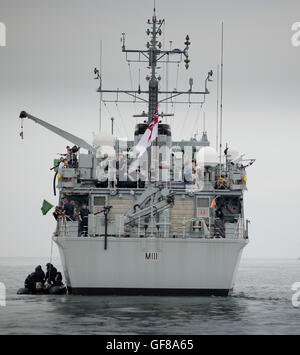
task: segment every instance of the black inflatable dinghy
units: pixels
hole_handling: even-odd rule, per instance
[[[27,288],[20,288],[17,292],[18,295],[32,295],[45,294],[58,295],[62,295],[67,293],[67,290],[65,286],[52,286],[49,288],[40,290],[36,290],[34,291]]]

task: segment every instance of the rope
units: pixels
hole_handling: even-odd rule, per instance
[[[52,264],[53,252],[53,240],[51,237],[51,244],[50,259],[50,264]]]
[[[53,251],[53,238],[51,238],[51,246],[50,255],[50,259],[49,263],[52,265]],[[50,278],[52,266],[50,268],[50,270],[45,274],[47,275],[48,273],[49,277],[48,275],[49,279],[49,284],[50,282]]]

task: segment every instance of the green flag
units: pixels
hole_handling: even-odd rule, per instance
[[[54,159],[54,165],[53,165],[55,173],[56,172],[58,172],[58,168],[60,163],[60,159]]]
[[[41,210],[44,216],[45,215],[46,215],[49,210],[53,207],[53,205],[45,200],[43,200],[43,204],[41,208]]]

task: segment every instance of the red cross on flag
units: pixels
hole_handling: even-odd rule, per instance
[[[135,150],[139,152],[139,157],[141,157],[154,140],[158,137],[158,106],[157,104],[156,109],[156,110],[152,119],[148,125],[148,126],[145,132],[138,143],[135,147]]]

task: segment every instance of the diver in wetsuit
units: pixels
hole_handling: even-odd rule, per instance
[[[43,271],[41,266],[39,264],[35,269],[35,271],[28,275],[24,283],[24,287],[28,289],[29,291],[34,293],[37,292],[37,284],[39,284],[39,289],[43,289],[42,288],[44,284],[45,274]]]
[[[30,274],[29,274],[25,280],[24,285],[24,287],[28,289],[29,291],[34,292],[36,291],[35,276],[35,272],[34,272]]]
[[[59,286],[59,287],[63,286],[62,278],[63,280],[61,272],[57,272],[56,277],[55,275],[54,286]]]
[[[38,265],[35,269],[35,273],[33,274],[35,274],[34,278],[36,283],[39,282],[43,284],[44,284],[45,276],[45,274],[43,270],[42,269],[41,265]]]
[[[46,267],[47,267],[46,275],[45,279],[45,283],[52,284],[54,283],[56,275],[57,275],[57,270],[51,263],[47,263]]]

